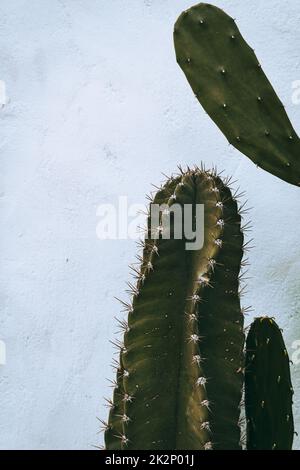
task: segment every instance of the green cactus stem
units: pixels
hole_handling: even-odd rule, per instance
[[[195,213],[197,204],[204,204],[204,246],[196,250],[186,250],[187,238],[178,239],[175,235],[175,219],[171,218],[171,239],[164,239],[164,226],[160,222],[155,236],[150,228],[150,217],[139,271],[136,270],[137,284],[132,286],[133,296],[132,303],[127,305],[128,322],[124,323],[124,341],[118,345],[121,360],[118,368],[112,405],[105,433],[106,449],[164,450],[185,449],[197,450],[226,449],[240,449],[240,431],[239,420],[243,381],[244,318],[240,303],[239,277],[244,245],[244,239],[237,202],[230,190],[216,173],[195,168],[172,178],[158,191],[151,204],[165,204],[165,211],[173,213],[175,204],[179,207],[189,204]]]
[[[291,123],[281,102],[263,71],[254,51],[244,40],[234,20],[220,9],[209,4],[201,3],[182,13],[175,24],[174,33],[174,40],[177,60],[201,105],[223,133],[231,144],[247,156],[258,166],[287,182],[297,186],[300,186],[300,140]]]
[[[245,399],[247,426],[247,450],[292,450],[294,430],[292,407],[293,391],[290,374],[289,358],[280,329],[272,318],[263,317],[256,319],[250,328],[246,343]]]

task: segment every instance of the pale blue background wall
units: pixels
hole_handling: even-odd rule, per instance
[[[250,253],[250,278],[245,303],[253,304],[256,314],[273,314],[285,332],[286,342],[291,355],[293,343],[300,339],[300,210],[300,191],[256,168],[249,160],[227,145],[225,139],[199,106],[175,60],[172,41],[173,23],[181,11],[192,4],[185,0],[2,0],[0,8],[0,79],[6,83],[7,101],[0,111],[1,231],[0,277],[1,289],[0,339],[6,343],[8,362],[0,367],[0,448],[87,449],[100,441],[96,416],[106,417],[102,396],[111,394],[105,377],[112,377],[110,366],[113,350],[109,342],[117,328],[113,317],[121,310],[114,296],[122,297],[129,274],[128,264],[133,261],[136,250],[135,241],[99,241],[96,237],[96,208],[102,202],[115,202],[119,195],[128,195],[130,202],[144,203],[146,193],[161,180],[161,172],[173,172],[178,164],[213,163],[238,180],[249,200],[255,248]],[[292,101],[292,83],[300,79],[300,4],[294,0],[215,0],[215,4],[224,8],[236,18],[243,34],[256,50],[266,72],[282,99],[295,126],[300,130],[300,106]],[[300,431],[300,367],[298,354],[293,370],[296,422]]]

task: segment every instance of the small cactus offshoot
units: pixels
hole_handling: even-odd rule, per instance
[[[248,335],[246,345],[245,399],[247,426],[247,450],[291,450],[294,436],[294,428],[292,406],[293,391],[290,374],[289,358],[280,329],[272,318],[262,317],[256,319],[251,326]]]

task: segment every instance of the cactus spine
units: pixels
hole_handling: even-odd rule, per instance
[[[272,318],[262,317],[255,320],[251,326],[247,339],[246,346],[245,400],[247,425],[247,450],[292,450],[294,431],[292,408],[292,400],[293,392],[290,374],[289,358],[280,329]]]
[[[128,306],[128,324],[124,325],[124,341],[120,346],[120,363],[117,373],[113,403],[105,433],[106,449],[181,449],[240,449],[239,408],[242,394],[243,378],[242,370],[244,341],[243,320],[239,294],[239,277],[244,241],[237,204],[229,189],[215,173],[194,169],[170,179],[154,198],[153,204],[165,204],[172,213],[175,204],[181,206],[190,204],[194,211],[197,204],[205,204],[205,242],[202,249],[191,251],[185,249],[186,239],[164,239],[158,226],[159,237],[146,238],[137,285],[133,287],[132,305]],[[171,224],[171,235],[175,226]]]
[[[232,18],[218,8],[208,4],[200,3],[181,14],[174,27],[174,40],[177,60],[193,90],[198,100],[232,145],[246,155],[258,166],[291,184],[300,186],[300,140],[293,127],[280,100],[266,76],[252,48],[246,43]]]

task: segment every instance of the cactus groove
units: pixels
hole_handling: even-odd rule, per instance
[[[182,13],[175,24],[174,39],[177,61],[183,71],[197,98],[205,110],[224,134],[230,143],[247,156],[258,166],[291,184],[300,186],[300,140],[291,123],[281,102],[265,74],[253,50],[243,38],[233,19],[217,7],[205,3],[201,3]]]
[[[171,225],[171,239],[163,239],[162,227],[158,226],[158,236],[146,237],[140,266],[131,304],[127,305],[128,322],[124,327],[124,340],[120,346],[120,363],[117,373],[112,407],[106,428],[105,441],[107,449],[163,450],[186,449],[196,450],[227,449],[240,449],[240,433],[239,420],[243,381],[244,318],[240,304],[239,277],[244,244],[244,239],[237,202],[230,190],[216,173],[196,168],[169,179],[152,200],[154,204],[167,204],[171,213],[175,205],[191,204],[194,211],[197,204],[204,204],[205,232],[204,246],[198,250],[186,250],[186,238],[176,239],[174,235],[174,220]],[[147,235],[151,235],[149,218]]]
[[[251,327],[247,338],[246,349],[245,398],[247,426],[247,450],[292,450],[294,427],[292,409],[292,400],[293,392],[290,374],[289,358],[280,329],[272,318],[262,317],[255,320]]]

